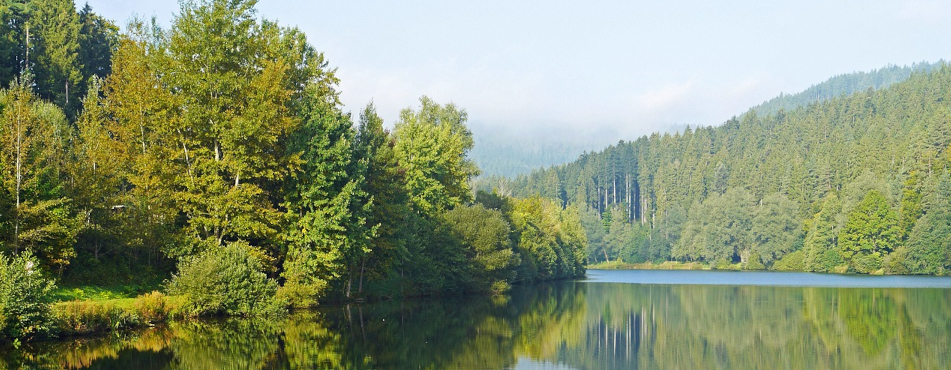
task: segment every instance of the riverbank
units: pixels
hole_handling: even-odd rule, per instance
[[[587,269],[598,270],[714,270],[737,271],[771,271],[794,272],[811,272],[796,269],[780,268],[771,269],[759,268],[748,268],[741,263],[712,265],[698,262],[690,262],[668,261],[660,263],[647,262],[641,263],[629,263],[617,260],[618,261],[608,261],[586,266]],[[884,269],[879,269],[866,274],[860,274],[873,276],[890,275],[904,275],[886,273]],[[841,274],[848,274],[848,266],[840,266],[830,273]],[[943,276],[941,275],[932,275],[935,276]]]
[[[59,337],[68,337],[103,333],[151,326],[168,321],[173,318],[181,318],[185,317],[183,310],[184,301],[182,297],[169,296],[157,291],[153,291],[134,298],[122,298],[95,300],[78,300],[55,302],[51,307],[53,322],[52,334]]]
[[[667,261],[660,263],[645,262],[643,263],[629,263],[618,260],[614,261],[608,261],[586,266],[587,269],[604,270],[712,270],[711,266],[697,262],[689,262],[687,263],[675,261]]]

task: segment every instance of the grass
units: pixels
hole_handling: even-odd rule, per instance
[[[93,300],[78,300],[57,302],[52,306],[53,315],[60,333],[67,336],[106,332],[150,325],[164,322],[172,318],[181,316],[182,298],[168,296],[156,291],[133,298],[109,298]]]
[[[145,326],[164,322],[174,317],[180,317],[181,297],[171,297],[143,286],[134,284],[123,285],[103,286],[88,285],[60,287],[53,291],[52,295],[54,302],[52,309],[55,323],[61,335],[70,336],[94,334]]]
[[[54,290],[52,294],[55,301],[84,301],[88,300],[97,301],[102,301],[124,299],[130,298],[130,294],[121,288],[113,287],[84,286],[80,287],[65,287]]]

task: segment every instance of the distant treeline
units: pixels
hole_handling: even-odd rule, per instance
[[[898,66],[892,65],[867,72],[856,72],[838,75],[818,84],[812,86],[801,92],[794,94],[782,94],[750,109],[761,116],[765,116],[777,113],[781,110],[789,111],[801,107],[852,94],[869,90],[878,90],[908,79],[914,72],[930,72],[945,65],[944,60],[934,63],[922,62],[913,64],[909,66]]]
[[[937,65],[932,72],[913,72],[908,79],[880,90],[869,89],[764,116],[753,110],[718,127],[701,127],[674,134],[654,134],[583,156],[573,163],[534,172],[496,185],[517,196],[536,194],[579,210],[589,240],[588,262],[622,259],[628,262],[676,260],[706,262],[716,267],[878,273],[947,274],[951,269],[951,186],[948,169],[951,158],[951,68]]]

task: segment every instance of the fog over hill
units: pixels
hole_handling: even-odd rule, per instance
[[[572,162],[585,152],[601,151],[606,146],[616,144],[620,141],[631,141],[637,137],[628,137],[615,128],[604,126],[590,130],[558,124],[547,125],[541,124],[510,126],[501,126],[473,121],[470,125],[475,141],[475,146],[470,155],[478,164],[484,177],[496,176],[513,177],[529,173],[535,169]],[[777,96],[749,109],[761,116],[795,108],[870,89],[881,89],[905,80],[915,72],[927,72],[946,63],[941,60],[934,63],[922,62],[906,66],[891,65],[865,72],[856,72],[841,74],[794,94],[781,93]],[[678,123],[669,126],[660,133],[682,132],[687,126],[696,128],[696,124]],[[701,122],[701,127],[721,123]],[[741,119],[744,112],[736,112]],[[724,122],[731,117],[723,117]]]

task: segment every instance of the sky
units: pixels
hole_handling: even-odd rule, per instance
[[[569,1],[547,0],[503,1],[415,1],[313,1],[261,0],[257,5],[259,16],[302,30],[336,70],[345,109],[356,113],[371,99],[386,122],[393,124],[401,109],[418,106],[418,97],[425,95],[441,103],[452,102],[468,111],[470,124],[527,130],[571,130],[608,132],[624,140],[677,126],[717,125],[781,93],[796,93],[838,74],[951,58],[951,1],[811,0],[789,1]],[[88,0],[94,11],[123,25],[134,15],[157,18],[161,25],[169,26],[179,9],[177,0],[124,1]]]

